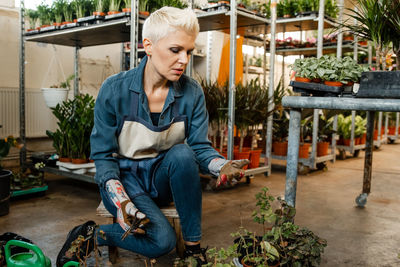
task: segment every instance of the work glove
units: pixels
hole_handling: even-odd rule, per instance
[[[111,179],[106,182],[106,190],[111,200],[117,208],[117,221],[121,227],[125,232],[130,232],[136,234],[145,234],[144,226],[150,221],[145,215],[137,209],[129,198],[123,186],[120,181],[115,179]]]
[[[213,175],[217,176],[216,187],[218,187],[222,185],[231,184],[234,180],[238,181],[244,176],[244,172],[243,167],[250,163],[250,161],[246,159],[238,160],[227,160],[220,158],[215,158],[210,162],[208,166],[209,170]]]

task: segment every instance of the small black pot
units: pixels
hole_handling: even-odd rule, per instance
[[[7,170],[0,170],[0,216],[8,215],[9,211],[9,200],[11,195],[10,194],[10,181],[12,173],[11,171]]]

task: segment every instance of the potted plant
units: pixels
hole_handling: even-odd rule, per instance
[[[150,12],[149,5],[149,1],[147,0],[139,0],[139,14],[140,14],[147,17],[147,15],[148,17],[150,13],[149,10]]]
[[[314,57],[309,57],[311,58],[296,59],[294,63],[290,66],[292,70],[295,74],[295,80],[299,82],[311,82],[311,80],[317,78],[317,74],[316,72],[319,67],[319,63],[318,59]]]
[[[29,29],[26,31],[32,31],[36,29],[36,24],[39,18],[39,12],[37,10],[27,9],[27,11],[26,12],[29,19]]]
[[[346,82],[345,77],[346,79],[346,74],[341,59],[336,58],[336,57],[325,55],[318,59],[318,67],[316,72],[317,76],[317,78],[320,78],[326,85],[331,86],[341,86]]]
[[[52,13],[55,20],[56,21],[52,24],[57,27],[61,26],[61,24],[63,20],[63,15],[65,7],[67,3],[65,0],[54,0],[52,6]]]
[[[74,100],[68,100],[56,105],[55,107],[51,108],[53,115],[56,116],[58,129],[54,132],[47,130],[46,133],[49,138],[53,140],[53,145],[59,157],[59,161],[64,162],[71,162],[71,138],[68,138],[71,136],[72,126],[71,122],[73,113]]]
[[[355,118],[355,124],[354,133],[355,141],[355,145],[361,144],[365,144],[366,138],[366,126],[367,120],[358,115]]]
[[[106,13],[109,15],[111,15],[116,14],[121,12],[119,10],[120,6],[121,0],[109,0],[109,11]]]
[[[9,212],[10,187],[10,183],[12,175],[12,171],[4,169],[3,168],[1,164],[3,158],[7,156],[12,146],[16,146],[20,148],[21,146],[22,145],[18,145],[17,141],[11,136],[8,137],[3,139],[0,139],[0,216],[7,215]]]
[[[273,141],[272,145],[273,153],[278,156],[285,156],[287,155],[288,145],[287,139],[289,126],[289,115],[288,111],[284,110],[282,110],[281,115],[277,114],[275,114],[275,116],[273,124]]]
[[[343,145],[348,146],[350,146],[351,130],[351,125],[352,121],[351,120],[351,116],[344,117],[342,114],[339,114],[338,117],[338,133],[342,138]]]
[[[86,0],[73,0],[71,3],[71,4],[73,7],[74,8],[77,19],[79,19],[85,17],[86,7]]]
[[[333,116],[337,114],[336,113],[335,111],[330,111],[324,110],[323,112],[324,114],[319,116],[318,127],[318,136],[317,151],[317,155],[318,157],[328,155],[328,151],[330,142],[332,135],[336,132],[333,128]]]
[[[41,3],[41,4],[37,6],[38,15],[40,22],[41,28],[49,27],[50,25],[51,18],[50,13],[51,15],[51,10],[49,6],[44,3]]]
[[[64,20],[63,24],[68,24],[73,22],[73,16],[74,10],[72,4],[73,3],[67,2],[66,3],[63,9]]]
[[[94,123],[94,108],[95,102],[93,97],[87,94],[85,95],[80,95],[76,96],[72,104],[73,112],[69,122],[70,124],[70,131],[68,136],[71,147],[72,163],[80,164],[81,163],[85,163],[88,161],[90,154],[90,137],[91,133]]]
[[[131,0],[124,0],[125,6],[122,10],[123,12],[130,13],[131,11]]]
[[[94,3],[94,12],[92,14],[95,16],[105,16],[104,9],[105,11],[106,1],[104,0],[95,0]]]
[[[70,90],[70,83],[73,78],[76,77],[72,74],[64,81],[57,85],[53,85],[48,88],[43,88],[41,89],[45,100],[46,105],[50,108],[54,108],[58,104],[66,100],[68,95],[68,91]]]

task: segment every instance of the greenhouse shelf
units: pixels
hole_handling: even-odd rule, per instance
[[[314,159],[311,155],[311,151],[308,158],[298,158],[298,163],[300,164],[299,173],[302,174],[306,174],[311,170],[321,170],[325,168],[326,166],[325,162],[330,161],[334,161],[335,159],[335,154],[332,153],[327,155],[318,157],[318,156],[314,157]],[[272,156],[271,154],[272,159],[283,160],[287,161],[287,157],[285,156],[280,156],[272,154]],[[333,151],[335,150],[330,150]],[[324,164],[319,164],[322,163]]]
[[[307,16],[303,17],[287,18],[281,18],[277,19],[276,24],[276,31],[277,33],[282,32],[288,32],[303,31],[314,30],[318,29],[318,14],[314,14]],[[323,28],[325,29],[334,27],[336,25],[333,19],[328,16],[324,16],[324,24]]]
[[[277,48],[276,50],[276,54],[279,55],[285,56],[296,55],[304,55],[306,56],[317,55],[317,47],[307,47],[305,48],[291,48],[281,49]],[[337,51],[337,45],[333,45],[329,46],[324,46],[323,49],[323,54],[329,54],[336,53]],[[354,45],[352,44],[347,44],[342,46],[342,51],[345,52],[353,52],[354,50]]]
[[[45,172],[63,176],[66,177],[71,178],[82,181],[91,183],[95,183],[94,176],[94,172],[92,175],[88,174],[78,174],[68,171],[61,170],[57,167],[49,167],[47,166],[43,168],[44,173]]]
[[[124,18],[103,22],[99,24],[93,24],[86,26],[81,26],[73,28],[40,33],[33,35],[24,36],[25,41],[32,41],[59,45],[85,47],[91,46],[125,42],[130,41],[130,17],[124,17]],[[144,19],[139,19],[139,25],[143,24]]]

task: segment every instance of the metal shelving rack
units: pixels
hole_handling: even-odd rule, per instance
[[[324,15],[324,1],[320,1],[319,12],[317,17],[316,13],[306,17],[282,19],[277,20],[276,15],[276,1],[273,0],[271,4],[271,31],[270,54],[271,59],[270,74],[270,88],[274,88],[274,67],[275,55],[312,55],[317,54],[317,57],[321,57],[326,49],[326,53],[332,53],[336,51],[340,51],[340,56],[343,47],[341,37],[338,41],[338,45],[330,47],[323,47],[323,29],[336,25],[332,19]],[[318,38],[317,47],[308,48],[286,49],[276,49],[275,42],[276,36],[275,38],[276,32],[287,32],[313,30],[318,29]],[[311,152],[308,159],[298,159],[302,170],[299,172],[306,173],[310,169],[320,169],[326,167],[325,162],[330,160],[334,162],[336,158],[336,142],[334,137],[331,149],[331,154],[317,158],[317,143],[319,110],[315,108],[313,116],[313,137]],[[268,120],[267,133],[267,150],[268,158],[283,160],[287,160],[287,156],[276,156],[271,153],[272,137],[272,114]],[[271,167],[271,161],[269,161],[269,167]],[[346,47],[348,50],[350,47]]]
[[[102,23],[87,26],[41,33],[33,35],[25,36],[24,17],[24,0],[21,0],[21,37],[20,60],[20,118],[21,125],[20,135],[23,143],[25,144],[25,109],[24,105],[25,91],[25,80],[24,82],[25,68],[24,64],[25,58],[25,41],[31,41],[48,43],[75,47],[75,70],[74,93],[76,96],[79,92],[79,88],[78,84],[79,76],[78,68],[79,52],[80,48],[90,46],[131,41],[131,46],[130,57],[134,64],[131,64],[131,69],[137,65],[137,45],[139,38],[140,26],[139,22],[143,23],[144,19],[138,17],[138,0],[132,0],[132,7],[131,16]],[[233,135],[234,115],[235,81],[236,47],[236,31],[237,27],[249,27],[254,31],[264,31],[269,20],[237,9],[235,0],[231,0],[230,10],[221,10],[210,12],[206,12],[197,14],[200,26],[200,31],[205,31],[230,29],[231,44],[230,55],[229,88],[229,113],[228,126],[229,130],[228,141],[228,158],[233,159]],[[246,170],[246,176],[258,173],[265,173],[269,171],[269,166]],[[26,161],[26,152],[23,148],[21,151],[21,165],[24,165]]]

